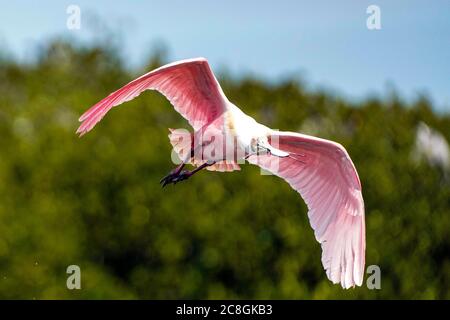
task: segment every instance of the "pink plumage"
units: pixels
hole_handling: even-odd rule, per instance
[[[286,132],[280,132],[270,138],[269,143],[273,141],[276,147],[289,153],[289,157],[279,158],[268,155],[249,156],[249,162],[260,166],[287,181],[293,189],[299,192],[305,201],[309,209],[308,216],[317,240],[322,246],[322,263],[330,280],[334,283],[340,283],[345,288],[362,284],[365,260],[365,229],[364,204],[361,192],[361,184],[355,168],[345,149],[340,145],[330,141],[296,133]]]
[[[334,283],[340,283],[344,289],[363,284],[365,257],[365,219],[361,185],[356,169],[344,147],[331,141],[297,133],[275,131],[257,122],[243,112],[226,98],[205,58],[197,58],[177,62],[163,66],[134,80],[94,105],[80,117],[81,125],[76,132],[82,136],[93,128],[111,108],[134,98],[146,90],[156,90],[165,95],[180,114],[185,117],[194,129],[194,134],[186,134],[171,130],[170,141],[178,154],[183,154],[182,163],[174,170],[161,180],[163,186],[185,180],[203,168],[218,171],[228,171],[239,170],[238,160],[247,159],[250,163],[258,165],[287,181],[291,187],[300,193],[309,208],[308,216],[316,238],[322,247],[322,263],[328,277]],[[225,150],[230,142],[236,142],[235,151],[231,159],[228,153],[214,152],[204,152],[204,148],[215,148],[215,151]],[[196,165],[196,169],[190,172],[181,170],[187,162]],[[213,136],[217,139],[201,140],[203,136]],[[192,139],[187,144],[182,142],[184,136]],[[191,150],[183,152],[187,145]]]
[[[184,60],[166,65],[148,73],[132,81],[118,90],[112,93],[92,107],[81,116],[79,120],[83,122],[76,132],[82,136],[93,128],[104,116],[111,108],[133,99],[146,90],[156,90],[163,94],[169,100],[176,110],[188,120],[192,127],[196,130],[208,123],[223,112],[226,102],[226,98],[219,85],[207,62],[204,58]]]

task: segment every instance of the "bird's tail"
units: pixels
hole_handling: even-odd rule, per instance
[[[169,129],[170,132],[168,136],[171,143],[173,147],[173,150],[181,161],[183,161],[187,164],[191,164],[195,166],[199,166],[203,164],[206,160],[197,157],[194,153],[194,157],[191,157],[191,152],[193,148],[194,142],[194,135],[188,131],[184,129]],[[222,160],[224,161],[219,161],[212,165],[205,168],[210,171],[228,172],[236,170],[240,170],[240,166],[233,160]]]
[[[173,129],[169,128],[170,132],[168,136],[174,151],[180,160],[185,161],[185,163],[191,163],[191,152],[193,144],[193,134],[185,129]]]

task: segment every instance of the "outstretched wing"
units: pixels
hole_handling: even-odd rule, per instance
[[[304,199],[309,209],[308,216],[316,238],[322,247],[322,263],[328,277],[333,283],[341,283],[343,288],[347,288],[362,284],[365,264],[365,225],[364,204],[361,191],[361,184],[355,168],[346,150],[340,145],[334,142],[296,133],[280,132],[269,137],[269,143],[276,148],[289,153],[288,157],[278,157],[271,155],[254,155],[248,158],[249,162],[260,166],[287,181]]]
[[[93,128],[105,115],[112,108],[136,97],[142,92],[149,89],[158,91],[168,98],[171,103],[180,114],[187,119],[191,126],[196,130],[209,123],[215,119],[223,113],[226,107],[227,100],[206,59],[202,58],[183,60],[163,66],[136,79],[111,94],[96,104],[83,114],[79,119],[82,123],[76,132],[82,136]]]

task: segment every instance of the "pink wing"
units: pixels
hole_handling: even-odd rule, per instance
[[[96,104],[83,114],[79,119],[82,123],[76,132],[82,136],[93,128],[104,116],[111,108],[137,97],[142,92],[149,89],[156,90],[165,95],[178,112],[186,118],[194,129],[197,130],[215,119],[223,113],[226,107],[227,99],[208,64],[207,60],[203,58],[197,58],[195,59],[184,60],[163,66],[136,79],[111,94]]]
[[[249,162],[257,165],[284,179],[297,191],[301,194],[309,209],[308,215],[317,240],[322,245],[322,263],[328,277],[333,283],[340,283],[344,289],[356,285],[362,286],[365,261],[365,227],[364,204],[361,191],[361,184],[355,168],[346,150],[340,145],[331,141],[291,132],[280,132],[269,137],[269,143],[273,146],[289,153],[288,157],[282,158],[270,155],[255,155],[248,158]]]

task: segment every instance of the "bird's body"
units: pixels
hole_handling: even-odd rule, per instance
[[[345,148],[335,142],[297,133],[273,130],[255,121],[227,99],[205,59],[197,58],[172,63],[145,74],[116,91],[95,105],[79,118],[82,123],[77,132],[82,135],[89,131],[113,107],[132,99],[145,90],[152,89],[159,91],[168,98],[178,112],[186,118],[194,129],[194,133],[171,129],[169,139],[183,163],[162,179],[163,185],[179,182],[188,178],[203,168],[219,171],[231,171],[240,169],[239,164],[246,160],[286,180],[304,199],[308,206],[308,215],[316,237],[323,247],[322,263],[330,280],[334,283],[340,283],[345,288],[362,284],[365,260],[365,233],[364,206],[358,174]],[[198,167],[192,171],[182,171],[183,167],[188,162]]]

